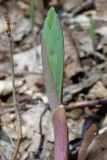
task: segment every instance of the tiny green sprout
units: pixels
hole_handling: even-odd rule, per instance
[[[94,23],[93,18],[92,16],[89,16],[90,24],[90,36],[92,40],[93,44],[95,44],[96,40],[96,35],[94,27]]]
[[[35,19],[35,0],[31,0],[30,3],[30,19],[32,27],[32,31],[33,30]]]
[[[60,21],[57,14],[56,13],[54,8],[52,6],[48,12],[47,16],[45,20],[43,31],[43,38],[44,44],[46,51],[47,56],[50,70],[52,75],[53,80],[55,84],[56,93],[60,101],[61,101],[62,95],[62,89],[63,77],[64,59],[64,42],[62,30],[61,26]]]

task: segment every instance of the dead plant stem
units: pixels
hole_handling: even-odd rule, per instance
[[[22,135],[21,130],[21,122],[19,112],[18,106],[16,98],[15,84],[14,68],[14,64],[12,50],[12,37],[9,37],[10,45],[10,54],[11,68],[12,78],[12,82],[13,96],[13,102],[15,109],[17,120],[18,132],[18,136],[20,139]]]
[[[19,112],[18,105],[16,97],[15,84],[15,78],[14,67],[13,52],[12,46],[13,38],[11,34],[10,21],[8,17],[6,17],[7,27],[7,35],[9,39],[9,44],[10,56],[10,60],[11,64],[10,62],[11,70],[12,82],[13,98],[13,102],[15,109],[17,124],[18,139],[17,139],[15,152],[14,152],[12,160],[15,160],[19,151],[19,149],[21,141],[22,135],[21,120]]]

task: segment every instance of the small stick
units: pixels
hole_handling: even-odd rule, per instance
[[[16,114],[17,124],[18,138],[16,144],[16,148],[12,158],[12,160],[16,160],[17,154],[18,154],[21,141],[22,135],[21,120],[19,113],[18,105],[17,103],[16,96],[15,85],[15,81],[14,66],[13,53],[12,49],[12,45],[13,39],[11,34],[10,21],[9,17],[5,16],[5,20],[7,24],[7,28],[6,32],[9,39],[10,51],[10,56],[11,66],[12,80],[13,97],[13,102],[15,109]]]
[[[80,108],[91,107],[96,107],[96,105],[100,105],[104,106],[107,105],[107,99],[102,99],[104,100],[93,100],[87,101],[73,102],[71,103],[67,106],[65,106],[66,111],[67,110],[71,110]]]

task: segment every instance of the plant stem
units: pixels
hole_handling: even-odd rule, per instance
[[[56,94],[53,80],[51,74],[50,69],[48,65],[47,57],[46,52],[44,45],[43,38],[42,41],[42,58],[43,70],[44,80],[47,91],[48,97],[50,101],[50,108],[53,114],[52,120],[54,131],[55,144],[54,145],[54,160],[67,160],[67,147],[68,149],[67,144],[68,139],[67,130],[67,123],[65,115],[64,106],[62,106],[60,102],[58,100]]]
[[[54,149],[54,160],[67,160],[68,158],[67,154],[68,144],[68,140],[67,127],[67,123],[65,115],[64,107],[61,105],[59,106],[58,106],[53,114],[52,123],[53,121],[54,133],[55,142]]]
[[[14,64],[12,50],[12,37],[9,37],[10,47],[10,54],[11,68],[12,78],[12,82],[13,96],[13,102],[15,109],[17,119],[18,131],[18,136],[20,139],[22,135],[21,130],[21,119],[20,118],[18,106],[16,98],[15,84],[15,77],[14,68]]]
[[[42,34],[42,59],[43,69],[44,81],[49,101],[50,107],[50,108],[53,113],[52,121],[54,130],[54,137],[55,141],[54,148],[54,160],[67,160],[68,158],[67,152],[68,146],[67,148],[68,143],[67,124],[64,107],[62,104],[61,98],[62,92],[63,75],[64,63],[64,42],[63,35],[60,22],[58,17],[56,13],[54,8],[52,7],[48,12],[47,17],[45,20],[44,26]],[[53,47],[53,43],[55,43],[54,45]]]
[[[17,102],[16,98],[15,83],[15,78],[14,67],[13,52],[12,45],[13,39],[11,34],[10,21],[8,17],[5,17],[5,18],[7,25],[7,31],[6,31],[9,41],[10,56],[11,73],[12,79],[12,88],[13,92],[12,90],[13,94],[13,103],[15,108],[17,123],[17,127],[18,137],[17,141],[16,148],[15,152],[14,152],[12,160],[15,160],[17,155],[18,154],[21,141],[22,135],[21,120],[20,116]]]

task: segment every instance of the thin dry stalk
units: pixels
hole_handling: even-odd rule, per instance
[[[12,159],[12,160],[16,160],[17,154],[18,154],[21,142],[21,138],[18,138],[17,142],[16,143],[16,148],[13,154]]]
[[[7,28],[6,32],[9,40],[10,56],[11,66],[12,82],[13,96],[13,102],[15,109],[17,122],[17,126],[18,138],[16,144],[16,148],[12,158],[12,160],[15,160],[19,151],[19,149],[21,141],[22,135],[21,120],[20,116],[17,102],[16,97],[15,85],[15,81],[14,66],[13,56],[12,45],[12,38],[10,25],[10,21],[9,17],[6,16],[5,19],[7,24]]]

